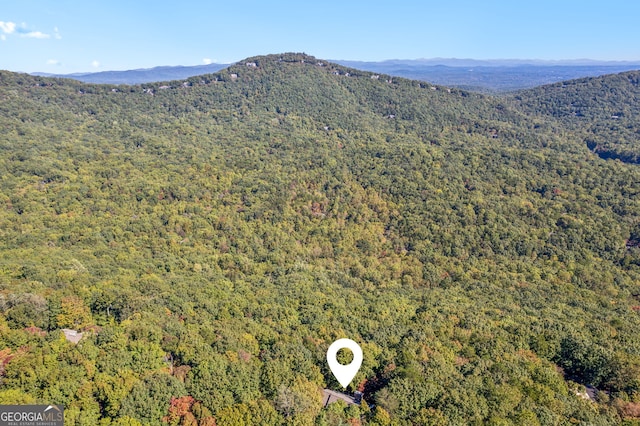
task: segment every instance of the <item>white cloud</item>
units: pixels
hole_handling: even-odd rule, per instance
[[[10,34],[14,32],[16,28],[16,24],[12,22],[8,22],[0,21],[0,29],[3,33],[8,34]]]
[[[23,38],[45,39],[49,39],[53,36],[50,34],[44,33],[40,31],[30,31],[26,23],[22,23],[19,25],[13,22],[0,21],[0,40],[7,40],[7,35],[16,33],[18,35]],[[61,39],[58,28],[54,26],[54,32],[53,37],[57,39]]]
[[[59,61],[55,59],[50,59],[47,61],[47,65],[59,65],[61,64],[60,61]]]
[[[211,64],[213,62],[212,59],[208,58],[204,58],[203,61],[204,64],[207,65]]]
[[[42,39],[49,39],[51,36],[48,34],[43,33],[39,31],[31,31],[33,32],[29,32],[22,34],[21,33],[21,37],[29,38]]]
[[[100,62],[96,60],[94,60],[93,62],[92,60],[91,66],[95,68],[101,67],[100,66]]]

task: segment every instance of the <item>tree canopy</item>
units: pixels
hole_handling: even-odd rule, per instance
[[[63,404],[68,425],[197,424],[201,425],[302,424],[618,424],[640,415],[640,171],[637,161],[638,72],[557,84],[498,98],[347,68],[305,55],[292,53],[249,58],[219,72],[182,81],[132,86],[95,85],[0,71],[0,402]],[[322,407],[321,387],[340,388],[323,359],[329,344],[347,336],[363,347],[364,363],[348,390],[362,389],[367,405]],[[63,327],[86,332],[77,345],[64,340]],[[596,403],[578,396],[586,384],[599,390]]]

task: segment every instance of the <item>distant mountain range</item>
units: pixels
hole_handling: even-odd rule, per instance
[[[354,66],[359,66],[362,64],[372,65],[377,64],[384,66],[406,65],[413,66],[438,66],[461,67],[504,67],[527,66],[638,66],[640,62],[628,61],[606,61],[587,59],[563,60],[516,59],[488,59],[484,60],[465,58],[421,58],[412,60],[395,59],[380,61],[361,61],[339,60],[332,60],[332,62]]]
[[[106,71],[90,73],[57,74],[43,73],[33,73],[33,75],[51,77],[69,78],[81,81],[87,83],[110,84],[138,84],[163,81],[169,81],[183,79],[198,75],[214,73],[224,68],[228,67],[229,64],[207,64],[209,65],[187,66],[162,66],[146,69],[140,69],[121,71]]]
[[[483,92],[505,92],[529,88],[561,81],[585,77],[593,77],[640,69],[640,62],[598,61],[588,59],[557,61],[531,60],[485,60],[442,58],[433,59],[401,60],[390,60],[375,62],[336,60],[332,62],[362,70],[425,81],[435,84]],[[186,79],[198,75],[214,73],[232,64],[210,64],[194,66],[161,66],[153,68],[122,71],[107,71],[91,73],[60,74],[32,73],[39,76],[69,78],[88,83],[115,84],[138,84]]]
[[[379,62],[335,61],[339,64],[359,69],[430,82],[436,84],[484,92],[506,92],[535,87],[556,82],[586,77],[593,77],[640,69],[640,63],[586,60],[560,61],[525,60],[484,60],[462,59],[420,59],[418,60],[391,60]]]

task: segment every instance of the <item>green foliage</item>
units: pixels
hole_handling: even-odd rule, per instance
[[[184,387],[177,379],[165,374],[154,374],[135,384],[126,398],[122,401],[122,405],[120,411],[120,415],[138,419],[145,423],[156,425],[163,424],[160,420],[168,412],[169,402],[172,397],[178,397],[186,395],[186,391]]]
[[[637,74],[633,73],[560,84],[497,98],[356,71],[298,53],[248,59],[218,73],[176,82],[138,86],[104,86],[0,72],[0,400],[8,402],[64,403],[73,424],[159,424],[163,421],[229,424],[304,424],[360,421],[369,424],[616,424],[629,417],[640,390],[640,247],[640,171],[631,158],[636,149]],[[363,389],[374,409],[322,405],[320,388],[338,386],[323,358],[330,343],[345,335],[361,343],[366,358],[352,385]],[[595,404],[577,397],[569,380],[610,392]],[[626,162],[608,160],[589,151],[588,140],[596,140]],[[66,341],[59,328],[83,329],[86,335],[77,345]],[[583,118],[569,113],[582,101]]]
[[[640,164],[640,147],[638,143],[640,106],[637,101],[637,95],[640,91],[640,72],[634,71],[614,75],[595,78],[586,78],[532,89],[517,96],[525,108],[535,113],[549,115],[559,119],[566,127],[583,139],[588,148],[601,157],[607,159],[618,159],[624,162]]]
[[[275,399],[275,405],[276,409],[285,419],[293,424],[307,424],[316,417],[322,405],[322,395],[319,387],[303,377],[296,377],[291,386],[281,386]]]

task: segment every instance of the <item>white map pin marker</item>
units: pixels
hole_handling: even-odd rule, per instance
[[[359,370],[363,360],[363,353],[361,348],[354,340],[343,338],[332,343],[329,347],[327,353],[327,362],[333,374],[338,381],[345,389],[351,382]],[[347,365],[340,364],[337,359],[337,353],[341,348],[346,348],[351,350],[353,354],[353,359],[351,363]]]

